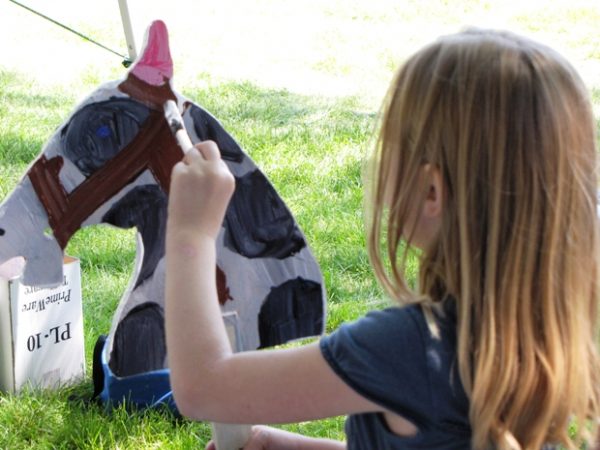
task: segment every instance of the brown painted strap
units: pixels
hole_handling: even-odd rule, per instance
[[[159,86],[151,86],[130,72],[125,80],[119,84],[119,90],[127,94],[132,98],[144,103],[148,107],[162,112],[162,105],[168,100],[178,101],[167,79],[164,84]]]
[[[50,227],[54,230],[58,227],[63,216],[68,209],[68,205],[67,194],[60,182],[59,175],[60,170],[63,164],[63,159],[59,156],[53,158],[48,160],[43,154],[30,169],[28,173],[30,180],[38,198],[46,210]],[[65,246],[59,241],[62,249]]]
[[[156,137],[155,146],[155,150],[150,153],[148,164],[148,168],[151,172],[165,193],[168,195],[170,186],[171,174],[173,166],[183,159],[184,154],[175,141],[171,132],[167,127],[167,132],[162,132]]]
[[[183,153],[176,143],[161,112],[152,111],[149,118],[145,121],[136,138],[100,169],[90,176],[68,195],[60,182],[59,175],[62,159],[58,157],[48,160],[43,156],[33,165],[28,174],[38,197],[46,209],[54,235],[63,250],[70,238],[87,218],[103,204],[120,191],[123,187],[132,182],[146,169],[150,170],[164,191],[168,193],[171,171],[174,164],[183,158]]]

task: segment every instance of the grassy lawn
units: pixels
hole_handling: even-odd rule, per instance
[[[165,11],[164,2],[130,1],[132,15],[142,27],[150,18],[162,17],[171,29],[176,88],[214,114],[265,173],[296,216],[321,266],[328,294],[328,331],[386,303],[372,276],[365,251],[362,221],[362,166],[373,137],[379,103],[395,66],[408,54],[435,37],[470,25],[507,27],[539,38],[563,51],[581,72],[591,91],[596,114],[600,118],[600,44],[597,37],[600,9],[597,1],[528,2],[347,0],[287,2],[229,0],[210,7],[183,0],[178,11]],[[124,75],[119,59],[4,1],[0,7],[0,161],[0,201],[9,194],[50,135],[81,99],[101,83]],[[0,394],[0,449],[175,449],[200,448],[210,436],[209,425],[177,420],[161,410],[134,414],[121,409],[109,413],[84,401],[92,392],[90,379],[79,385],[56,392],[25,392],[18,396]],[[87,361],[91,375],[91,354],[97,336],[108,332],[113,313],[130,277],[135,253],[134,232],[98,226],[79,231],[70,242],[66,252],[81,259]],[[79,2],[60,0],[52,9],[39,0],[27,3],[124,52],[117,6],[91,5],[82,9]],[[284,428],[316,436],[343,438],[343,417],[288,426]]]

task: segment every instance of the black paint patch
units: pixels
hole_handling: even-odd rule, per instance
[[[244,159],[244,154],[237,142],[228,134],[216,119],[207,112],[196,105],[192,105],[190,109],[190,114],[193,120],[194,125],[194,129],[201,141],[208,140],[214,141],[218,144],[221,154],[223,160],[239,163]]]
[[[160,259],[164,257],[165,251],[165,238],[167,215],[167,195],[156,185],[143,185],[133,189],[113,205],[109,211],[102,217],[102,222],[122,228],[136,227],[141,236],[144,249],[143,261],[135,287],[136,288],[153,274]]]
[[[260,343],[260,348],[264,348],[285,343],[291,340],[321,334],[323,327],[323,300],[321,284],[298,277],[272,289],[262,305],[258,318],[258,324]]]
[[[129,99],[117,98],[112,98],[108,100],[87,105],[77,111],[70,121],[61,131],[61,142],[65,156],[73,162],[84,175],[89,176],[101,167],[134,139],[143,123],[149,117],[149,110],[145,105]]]
[[[236,179],[236,188],[225,217],[225,225],[226,231],[224,245],[231,250],[249,258],[268,257],[283,259],[293,255],[306,246],[305,241],[291,214],[272,186],[261,172],[257,170]]]
[[[131,310],[118,326],[113,339],[113,346],[109,363],[109,367],[116,375],[121,377],[139,374],[165,368],[166,354],[166,347],[163,309],[158,304],[148,302],[137,306]]]

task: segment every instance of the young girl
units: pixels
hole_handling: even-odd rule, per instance
[[[167,340],[174,395],[181,413],[194,419],[241,423],[282,423],[349,414],[346,426],[348,449],[536,449],[557,443],[574,450],[585,440],[593,446],[600,415],[600,362],[598,354],[599,252],[600,239],[597,215],[596,131],[587,92],[575,71],[563,58],[549,48],[510,33],[469,31],[442,38],[418,52],[402,66],[387,96],[369,184],[368,247],[376,275],[391,296],[406,306],[374,312],[313,344],[298,348],[232,354],[220,317],[214,274],[205,268],[215,267],[215,242],[234,183],[213,142],[200,143],[173,171],[167,241]],[[345,448],[345,444],[302,437],[264,427],[256,427],[246,449]],[[402,271],[408,247],[421,248],[418,291],[411,291]]]

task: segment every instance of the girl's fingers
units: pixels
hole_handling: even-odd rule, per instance
[[[214,141],[204,141],[197,144],[193,147],[188,150],[185,155],[183,160],[186,164],[191,165],[200,160],[213,161],[218,161],[221,157],[219,149],[217,145]]]
[[[199,160],[204,159],[203,155],[200,152],[197,147],[192,147],[186,152],[183,160],[185,164],[190,165]]]
[[[178,162],[173,166],[172,173],[175,174],[179,173],[185,170],[186,164],[185,160],[183,160]]]
[[[209,161],[220,160],[221,156],[219,149],[217,145],[214,141],[208,140],[197,144],[195,148],[201,153],[205,160]]]

